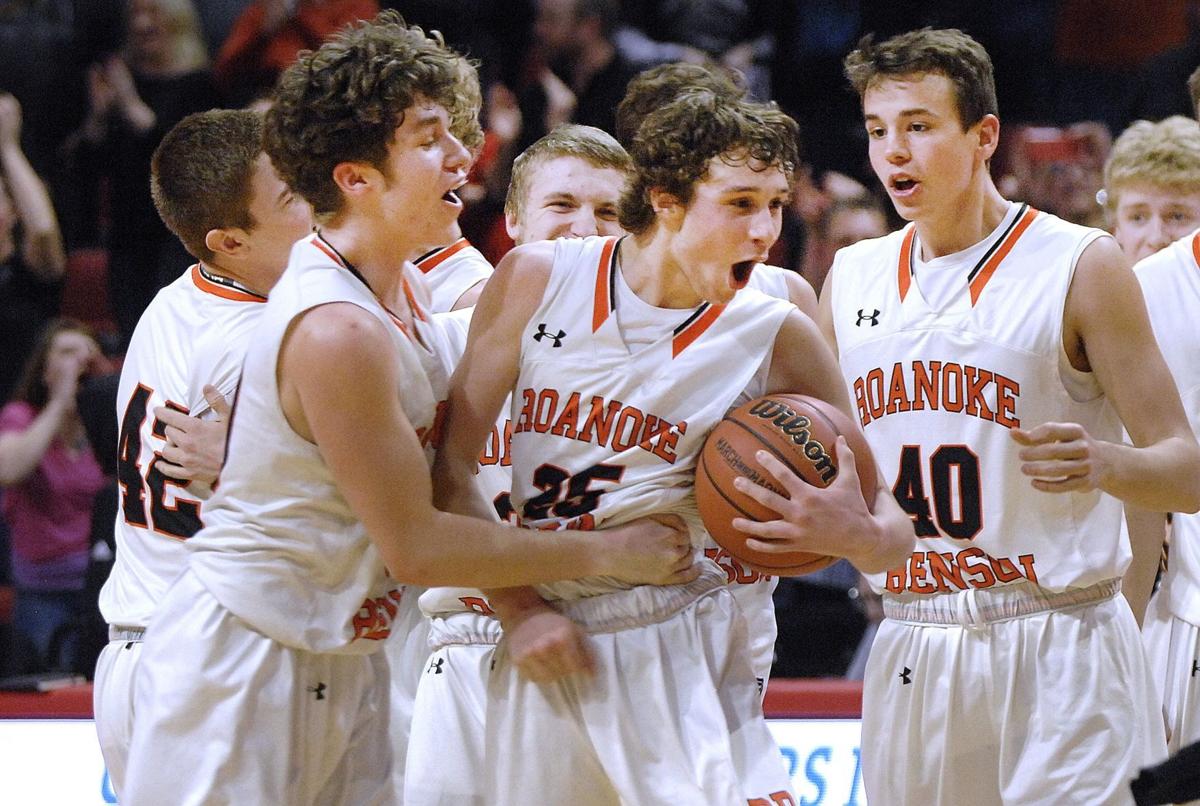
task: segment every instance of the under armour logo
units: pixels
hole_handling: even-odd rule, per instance
[[[869,321],[872,327],[878,325],[879,323],[878,319],[881,314],[881,311],[875,308],[871,314],[866,314],[864,309],[858,309],[858,318],[855,325],[861,327],[864,321]]]
[[[557,348],[562,346],[562,340],[566,335],[565,331],[559,330],[556,334],[548,333],[546,323],[540,323],[538,326],[538,331],[533,337],[536,341],[541,342],[545,338],[553,339],[552,347]]]
[[[904,667],[898,675],[902,681],[903,685],[908,685],[912,683],[911,675],[913,671],[908,667]]]
[[[444,658],[431,659],[426,671],[427,674],[442,674],[442,665],[446,662]]]
[[[327,687],[323,682],[319,682],[316,686],[307,688],[307,692],[316,694],[315,699],[318,700],[325,700],[324,692]]]
[[[1193,662],[1191,674],[1192,677],[1196,677],[1199,672],[1200,674],[1200,663],[1195,660]]]

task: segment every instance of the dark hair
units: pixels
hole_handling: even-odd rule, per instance
[[[876,44],[873,33],[864,36],[844,61],[845,75],[861,98],[872,84],[883,78],[898,78],[923,74],[941,74],[953,82],[961,127],[965,130],[989,114],[998,115],[993,66],[987,52],[978,42],[960,30],[925,28],[900,34]]]
[[[1200,68],[1197,68],[1189,77],[1187,84],[1193,106],[1193,115],[1200,119]]]
[[[28,402],[34,409],[40,411],[49,402],[49,391],[44,378],[49,353],[55,338],[60,334],[66,332],[79,332],[94,340],[94,333],[87,325],[75,319],[60,317],[48,321],[39,333],[23,368],[10,400]]]
[[[428,35],[417,26],[407,26],[395,11],[385,11],[372,21],[355,23],[331,37],[317,51],[305,51],[280,77],[266,121],[265,148],[284,181],[310,203],[317,217],[340,212],[344,200],[332,176],[334,167],[342,162],[361,161],[383,170],[389,146],[405,113],[420,97],[443,106],[451,113],[457,108],[455,94],[463,78],[461,57],[446,47],[437,32]]]
[[[705,89],[722,96],[741,98],[745,96],[746,90],[736,83],[731,73],[714,64],[702,65],[684,62],[659,65],[643,71],[628,82],[625,94],[616,111],[615,122],[615,136],[624,147],[629,148],[643,119],[649,114],[673,100],[688,89]]]
[[[650,228],[655,216],[648,196],[655,187],[673,195],[686,205],[691,200],[695,183],[705,178],[711,159],[719,158],[731,165],[753,164],[782,169],[790,180],[799,160],[797,124],[774,104],[741,101],[706,90],[688,90],[665,106],[647,116],[640,127],[630,150],[634,165],[634,175],[620,202],[619,219],[621,227],[638,235]]]
[[[262,152],[262,115],[248,110],[211,110],[189,115],[167,133],[154,152],[151,162],[151,193],[160,217],[193,256],[201,260],[210,260],[214,255],[204,243],[209,230],[230,227],[250,229],[256,224],[249,210],[254,163]]]

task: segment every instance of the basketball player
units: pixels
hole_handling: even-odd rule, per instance
[[[482,804],[489,802],[484,777],[486,689],[494,649],[502,630],[481,590],[437,587],[421,595],[421,607],[430,618],[433,653],[425,665],[417,692],[405,784],[405,802],[424,806]],[[540,139],[515,158],[505,207],[507,232],[517,245],[556,238],[621,235],[616,209],[631,166],[628,154],[610,135],[593,127],[566,123]],[[493,503],[497,519],[511,520],[510,423],[505,405],[479,458],[477,483],[484,500]],[[446,330],[451,349],[443,356],[452,372],[464,352],[472,310],[465,309],[435,317]]]
[[[439,497],[471,484],[478,455],[506,396],[513,391],[512,510],[522,525],[548,534],[569,526],[600,526],[651,513],[676,513],[688,520],[698,545],[705,539],[691,491],[697,455],[706,434],[739,398],[782,388],[827,397],[850,409],[832,357],[811,321],[785,302],[742,287],[777,235],[795,158],[795,124],[775,109],[698,91],[684,94],[646,119],[634,145],[635,178],[621,201],[620,221],[631,237],[570,239],[521,246],[506,256],[481,296],[462,363],[454,374],[444,446],[436,470]],[[720,570],[705,561],[699,579],[680,586],[631,586],[599,578],[523,590],[489,591],[489,602],[503,623],[505,639],[497,651],[488,691],[486,782],[493,802],[655,803],[786,803],[795,800],[762,714],[742,620]],[[883,494],[879,515],[870,513],[850,472],[809,501],[813,517],[829,526],[795,545],[849,554],[877,571],[911,550],[911,525]],[[839,459],[854,466],[844,444]]]
[[[703,88],[728,99],[745,99],[745,90],[736,84],[727,72],[716,66],[681,63],[671,63],[650,68],[640,73],[628,84],[626,93],[617,110],[615,126],[618,138],[627,148],[631,147],[639,126],[646,116],[685,92]],[[747,621],[752,666],[763,695],[774,662],[775,646],[778,632],[773,595],[779,583],[778,577],[762,574],[748,567],[711,541],[704,549],[706,555],[725,570],[728,582]],[[748,286],[774,297],[790,301],[806,315],[816,317],[817,297],[811,284],[798,273],[767,264],[757,264],[751,273]]]
[[[1104,168],[1104,192],[1100,194],[1113,235],[1130,261],[1136,263],[1190,233],[1200,225],[1200,122],[1180,116],[1174,116],[1158,122],[1136,121],[1114,141]]]
[[[427,456],[436,438],[439,378],[425,313],[408,302],[411,292],[395,256],[447,237],[462,205],[451,192],[464,182],[468,152],[448,131],[447,97],[454,91],[455,54],[393,13],[345,29],[283,73],[266,120],[266,149],[285,181],[311,204],[321,228],[293,247],[288,266],[267,302],[247,353],[228,440],[228,457],[203,530],[189,541],[188,567],[167,592],[147,632],[135,693],[136,719],[126,785],[127,803],[393,803],[386,661],[378,650],[388,636],[403,584],[512,585],[598,573],[625,578],[692,579],[685,539],[671,526],[645,523],[598,534],[537,535],[432,509]]]
[[[184,481],[163,470],[164,430],[152,410],[164,405],[199,418],[215,416],[203,389],[209,385],[232,400],[248,339],[263,309],[267,292],[286,266],[289,247],[312,227],[309,206],[289,192],[262,150],[262,118],[257,112],[212,110],[186,117],[165,136],[152,159],[152,191],[160,216],[198,262],[153,299],[135,329],[121,374],[118,393],[120,503],[116,528],[117,552],[113,570],[100,595],[100,610],[110,625],[110,642],[100,654],[95,677],[95,716],[102,749],[115,792],[122,793],[133,712],[133,688],[144,630],[165,591],[185,565],[185,541],[199,531],[212,490],[206,483]]]
[[[1128,803],[1128,782],[1140,767],[1165,755],[1163,731],[1132,613],[1117,593],[1131,552],[1120,531],[1121,499],[1155,507],[1194,510],[1200,505],[1197,448],[1146,319],[1139,289],[1116,243],[1102,232],[1082,228],[1000,197],[987,170],[999,133],[991,62],[979,44],[959,31],[925,29],[877,43],[868,36],[846,60],[846,72],[862,100],[872,166],[909,227],[883,238],[861,242],[838,253],[821,298],[821,325],[835,348],[860,421],[900,505],[911,515],[921,545],[908,561],[872,578],[886,610],[869,659],[864,687],[863,769],[868,798],[892,804]],[[788,533],[793,506],[761,493],[786,519],[761,527],[741,521],[740,528]],[[1137,447],[1120,444],[1122,421]]]

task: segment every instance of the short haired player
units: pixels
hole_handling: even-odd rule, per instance
[[[674,527],[640,524],[599,534],[533,535],[490,522],[441,513],[432,507],[428,462],[438,425],[438,361],[427,349],[430,330],[395,257],[449,234],[461,205],[451,192],[465,180],[468,152],[447,128],[457,57],[438,41],[388,13],[340,32],[283,73],[266,124],[266,149],[286,182],[312,205],[320,230],[294,245],[288,266],[270,296],[248,350],[232,418],[226,463],[203,530],[190,540],[187,568],[166,594],[147,633],[135,695],[137,715],[126,785],[127,803],[392,803],[387,667],[381,648],[406,581],[422,584],[513,585],[598,572],[629,578],[688,579],[688,553]]]
[[[311,211],[281,181],[262,148],[262,115],[248,111],[215,110],[189,115],[164,136],[152,159],[152,193],[160,215],[198,262],[155,296],[135,328],[119,379],[116,414],[119,425],[117,551],[112,571],[100,594],[100,610],[110,626],[110,641],[99,657],[95,679],[95,716],[101,747],[115,791],[121,795],[134,715],[133,692],[144,631],[168,587],[186,564],[186,542],[202,527],[212,490],[207,482],[179,477],[164,425],[154,411],[161,406],[197,418],[211,419],[225,410],[220,394],[231,400],[239,378],[243,356],[270,289],[284,269],[291,245],[311,229]]]
[[[1200,225],[1200,124],[1194,119],[1174,116],[1158,122],[1136,121],[1115,139],[1104,168],[1104,189],[1101,196],[1112,233],[1130,261],[1136,263],[1190,233]]]
[[[405,802],[430,806],[488,802],[484,770],[486,690],[494,650],[502,629],[481,590],[464,588],[434,588],[421,595],[421,607],[430,620],[432,654],[426,661],[417,691],[405,776]],[[505,208],[508,232],[518,245],[563,237],[607,236],[624,234],[617,221],[617,207],[631,167],[627,152],[609,134],[593,127],[565,123],[534,143],[515,159]],[[496,421],[480,458],[476,482],[484,499],[495,506],[497,519],[509,520],[511,422],[506,410]],[[449,349],[443,356],[452,372],[465,349],[473,309],[463,309],[434,317],[446,332]]]
[[[1139,767],[1164,755],[1163,732],[1134,618],[1118,591],[1131,551],[1120,529],[1121,500],[1194,510],[1200,505],[1200,480],[1192,470],[1200,455],[1147,322],[1138,287],[1116,243],[1103,232],[1082,228],[1000,197],[987,169],[1000,135],[991,63],[982,47],[960,31],[925,29],[878,42],[867,36],[846,60],[846,73],[861,96],[872,166],[908,227],[884,238],[861,242],[838,252],[821,297],[820,324],[835,348],[863,430],[900,504],[911,516],[920,544],[906,562],[870,578],[884,598],[885,619],[875,637],[864,684],[862,769],[868,798],[893,804],[1127,803],[1129,781]],[[1120,444],[1122,421],[1136,445]],[[800,517],[787,502],[776,502],[788,518]]]
[[[522,525],[551,534],[569,525],[600,526],[647,514],[681,514],[700,546],[704,538],[690,485],[704,436],[739,397],[784,388],[830,398],[849,410],[832,358],[812,323],[789,304],[743,287],[777,235],[795,158],[795,124],[775,109],[700,92],[686,93],[646,119],[633,149],[635,176],[621,203],[620,221],[630,237],[570,239],[520,246],[503,260],[479,301],[464,358],[453,378],[445,444],[435,467],[439,496],[472,484],[478,456],[506,396],[512,392],[512,509]],[[632,586],[598,578],[528,589],[488,592],[505,630],[488,686],[486,789],[496,804],[524,803],[531,799],[596,803],[729,803],[758,798],[792,799],[788,779],[762,715],[742,620],[720,570],[705,559],[699,579],[682,585]],[[911,547],[911,526],[883,494],[878,515],[869,511],[850,473],[822,493],[799,490],[814,521],[840,533],[836,540],[821,528],[789,545],[850,554],[869,568],[883,568]],[[840,460],[854,462],[843,444]]]

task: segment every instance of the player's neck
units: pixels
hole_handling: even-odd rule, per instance
[[[980,242],[999,225],[1008,209],[1008,202],[1002,197],[989,177],[980,187],[971,189],[956,205],[948,205],[935,217],[916,220],[916,228],[920,243],[922,259],[929,260],[962,251]]]
[[[321,238],[337,251],[338,255],[350,265],[380,300],[392,300],[402,295],[402,261],[412,255],[413,250],[419,248],[417,244],[398,244],[385,238],[378,237],[367,222],[347,217],[342,217],[317,228]]]
[[[621,243],[618,266],[626,283],[636,296],[648,304],[660,308],[674,308],[683,309],[696,307],[704,301],[697,294],[670,254],[668,237],[661,227],[654,226],[651,231],[639,236],[626,237]]]

